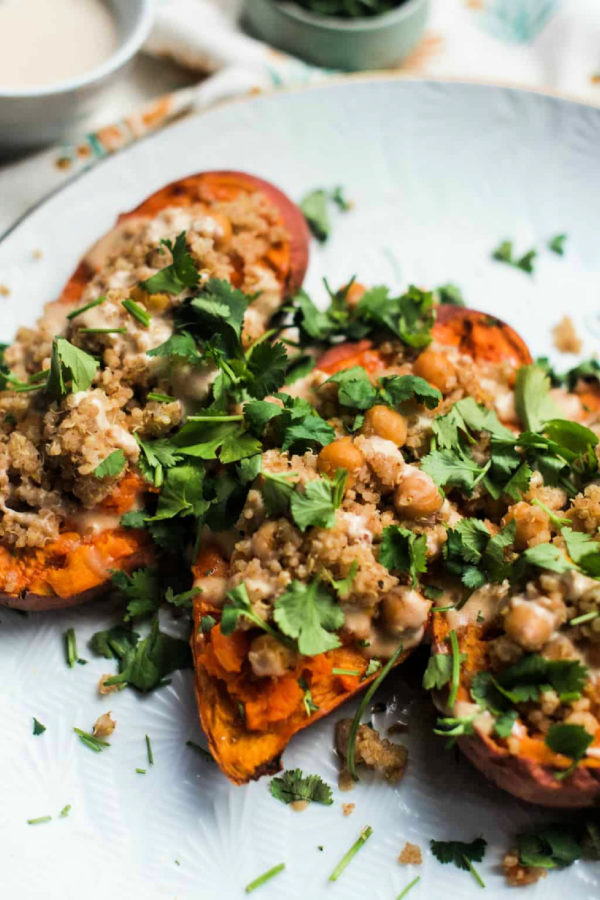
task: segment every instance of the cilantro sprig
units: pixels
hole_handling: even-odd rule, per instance
[[[275,777],[270,781],[269,788],[271,795],[282,802],[288,804],[299,801],[319,803],[325,805],[333,804],[332,792],[330,786],[318,775],[310,775],[304,776],[300,769],[287,770],[280,776]]]
[[[480,862],[484,859],[487,843],[484,839],[480,837],[471,842],[430,840],[430,845],[433,855],[443,864],[453,863],[458,868],[465,871],[469,871],[481,888],[486,886],[473,865],[474,862]]]
[[[162,292],[176,295],[181,293],[187,288],[194,289],[199,283],[199,273],[192,258],[187,249],[186,231],[182,231],[173,241],[166,239],[160,240],[160,250],[163,254],[166,248],[171,254],[172,262],[145,281],[140,282],[140,286],[150,294]]]

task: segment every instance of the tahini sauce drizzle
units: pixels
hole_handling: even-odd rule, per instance
[[[0,64],[0,89],[23,89],[51,85],[77,76],[89,71],[106,60],[117,48],[119,40],[117,24],[108,4],[100,0],[0,0],[0,29],[1,41]]]

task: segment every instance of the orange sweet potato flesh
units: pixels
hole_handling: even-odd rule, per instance
[[[496,317],[489,314],[465,308],[448,305],[437,306],[433,335],[434,340],[440,344],[450,347],[454,347],[478,361],[495,362],[508,362],[513,364],[515,368],[532,363],[532,357],[526,344],[513,328]]]
[[[578,764],[573,774],[561,780],[556,778],[556,772],[569,768],[571,760],[550,750],[545,744],[543,734],[526,732],[523,725],[522,736],[511,736],[508,741],[478,732],[471,736],[463,736],[457,740],[461,750],[482,773],[500,788],[527,802],[554,808],[575,808],[595,806],[600,802],[600,758],[586,757]],[[475,674],[488,668],[488,657],[483,626],[469,625],[457,631],[460,652],[466,654],[466,659],[461,667],[461,682],[458,694],[458,700],[470,700],[467,686]],[[450,629],[443,614],[434,614],[432,619],[433,651],[439,653],[449,652],[447,639]],[[598,729],[592,746],[600,749],[600,729]]]
[[[108,528],[95,535],[81,536],[72,527],[65,530],[56,541],[39,550],[10,551],[0,546],[0,604],[23,610],[45,610],[77,605],[102,593],[109,583],[111,570],[118,569],[129,571],[152,560],[152,549],[144,532],[119,528]],[[155,216],[167,207],[202,203],[208,207],[215,202],[234,199],[244,193],[262,193],[279,212],[281,223],[289,237],[270,249],[264,262],[275,272],[285,295],[293,293],[301,286],[308,262],[309,234],[304,216],[286,195],[267,181],[245,173],[232,171],[212,171],[193,175],[170,184],[156,192],[134,209],[121,215],[117,221]],[[79,264],[56,302],[70,306],[78,305],[86,286],[96,272],[85,258]],[[112,509],[121,513],[131,509],[145,485],[135,474],[136,486],[132,491],[132,481],[126,477],[113,496]],[[115,499],[120,495],[120,508],[116,510]]]
[[[207,736],[209,748],[221,770],[233,783],[240,784],[281,770],[281,755],[292,736],[327,715],[370,683],[377,674],[361,680],[369,662],[353,647],[341,647],[315,657],[301,657],[295,669],[280,678],[256,678],[252,676],[246,657],[249,641],[246,632],[235,632],[229,636],[222,635],[219,623],[204,635],[200,627],[202,616],[209,614],[218,619],[220,612],[204,604],[201,593],[194,602],[194,626],[191,641],[195,672],[195,688],[201,724]],[[301,677],[305,680],[317,709],[309,715],[303,703],[304,692],[298,682]],[[359,676],[333,675],[334,667],[360,672]],[[399,659],[399,664],[406,658],[408,652]]]

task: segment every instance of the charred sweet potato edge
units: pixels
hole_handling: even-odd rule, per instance
[[[130,571],[153,560],[152,548],[144,532],[120,528],[108,528],[95,535],[86,537],[67,530],[43,549],[14,552],[0,546],[0,575],[4,588],[0,593],[0,605],[24,610],[41,611],[78,605],[102,593],[114,569]],[[291,294],[301,286],[308,262],[309,235],[304,216],[288,197],[272,184],[252,175],[234,171],[214,171],[195,174],[172,183],[157,191],[132,210],[119,216],[118,223],[130,219],[156,216],[163,209],[173,206],[190,206],[201,198],[203,202],[230,200],[242,192],[262,192],[278,210],[289,239],[270,249],[265,261],[272,268],[287,294]],[[113,511],[120,514],[132,508],[140,494],[145,492],[145,484],[139,476],[130,474],[125,476],[113,495],[103,505],[99,512]],[[55,303],[76,306],[86,286],[96,272],[84,258],[79,264]]]

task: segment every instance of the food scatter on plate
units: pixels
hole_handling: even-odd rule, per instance
[[[420,644],[432,643],[422,685],[440,712],[434,732],[454,744],[497,785],[529,802],[556,807],[594,807],[600,799],[600,481],[598,470],[600,366],[591,360],[560,376],[545,359],[534,362],[522,337],[497,317],[468,308],[455,284],[428,291],[412,285],[403,294],[353,281],[329,292],[328,308],[321,310],[301,287],[309,254],[305,216],[275,186],[240,172],[208,172],[168,185],[125,216],[92,248],[35,328],[22,328],[3,353],[0,390],[0,585],[2,603],[18,609],[49,610],[80,603],[110,589],[124,597],[122,619],[90,640],[92,653],[117,662],[117,673],[102,675],[99,692],[156,689],[173,670],[193,666],[198,708],[209,750],[187,742],[238,785],[268,774],[271,796],[294,809],[333,804],[332,788],[319,776],[281,768],[281,754],[293,736],[360,694],[355,715],[338,720],[335,739],[342,788],[353,787],[365,771],[398,785],[410,764],[406,749],[364,721],[377,688]],[[600,856],[600,824],[595,813],[508,837],[503,869],[510,885],[531,884],[549,869]],[[487,852],[483,835],[468,841],[431,839],[430,852],[441,864],[453,864],[484,886],[477,867]],[[348,210],[342,191],[320,189],[305,198],[304,213],[322,241],[329,235],[328,202]],[[109,747],[116,722],[105,712],[89,732],[73,728],[82,745],[99,754]],[[190,644],[159,628],[160,607],[193,621]],[[492,255],[530,275],[537,250],[515,255],[508,240]],[[337,880],[374,832],[367,824],[329,877]],[[71,628],[64,645],[69,667],[83,663]],[[279,862],[245,888],[249,893],[285,871]],[[422,849],[407,841],[398,861],[419,865]],[[550,251],[563,255],[564,234],[549,242]],[[148,766],[155,765],[149,735],[145,735]],[[359,810],[358,802],[342,804],[345,816]],[[43,740],[44,725],[34,719],[34,734]]]

